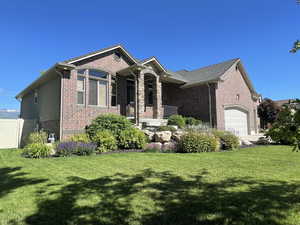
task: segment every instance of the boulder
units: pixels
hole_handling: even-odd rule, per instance
[[[148,137],[150,141],[153,141],[154,137],[154,132],[147,130],[143,130],[143,131],[147,137]]]
[[[175,141],[179,142],[181,138],[181,136],[185,133],[182,131],[177,130],[179,131],[174,132],[172,136],[172,139]]]
[[[154,138],[155,142],[159,142],[163,143],[168,142],[171,140],[172,132],[170,131],[159,131],[161,132],[157,132],[154,134]]]
[[[150,142],[152,143],[148,143],[145,147],[146,150],[152,149],[161,150],[162,148],[162,143],[158,142]]]
[[[242,145],[247,146],[253,145],[254,144],[249,141],[247,140],[242,140]]]

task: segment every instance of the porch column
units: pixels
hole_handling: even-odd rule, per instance
[[[156,77],[153,87],[153,91],[155,95],[153,100],[154,112],[154,118],[161,119],[162,117],[162,89],[161,82],[159,77]]]
[[[140,118],[142,118],[144,113],[145,104],[145,100],[144,81],[144,73],[139,73],[139,75],[137,77],[137,123],[140,123]]]

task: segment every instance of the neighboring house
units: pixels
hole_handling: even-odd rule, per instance
[[[295,109],[299,109],[300,108],[300,104],[298,100],[297,102],[297,99],[287,99],[283,100],[279,100],[273,101],[280,107],[287,106],[291,106],[297,108]]]
[[[35,81],[15,97],[21,100],[21,118],[28,120],[34,120],[39,127],[49,132],[54,132],[60,139],[64,139],[74,134],[83,132],[86,126],[96,117],[102,114],[109,113],[119,114],[135,119],[135,123],[141,123],[146,118],[162,119],[177,113],[186,116],[193,116],[209,123],[215,128],[229,130],[241,136],[256,133],[258,129],[257,106],[259,102],[259,96],[256,92],[242,64],[240,59],[233,59],[222,63],[191,71],[184,70],[173,72],[168,70],[154,57],[149,58],[141,61],[136,59],[121,46],[117,45],[94,52],[62,62],[56,64],[49,69]]]

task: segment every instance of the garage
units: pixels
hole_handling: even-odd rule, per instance
[[[229,108],[224,110],[226,111],[224,112],[225,116],[225,130],[229,131],[239,136],[247,136],[248,134],[248,113],[241,109],[237,108]]]

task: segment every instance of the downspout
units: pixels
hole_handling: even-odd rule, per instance
[[[63,74],[55,68],[55,70],[61,78],[60,81],[61,85],[60,96],[60,125],[59,136],[59,140],[62,140],[62,132],[63,120],[62,116],[63,118],[63,91],[64,85],[63,78]]]
[[[211,101],[211,92],[210,85],[211,84],[207,83],[208,90],[209,100],[209,116],[210,126],[213,127],[212,124],[212,116]]]

